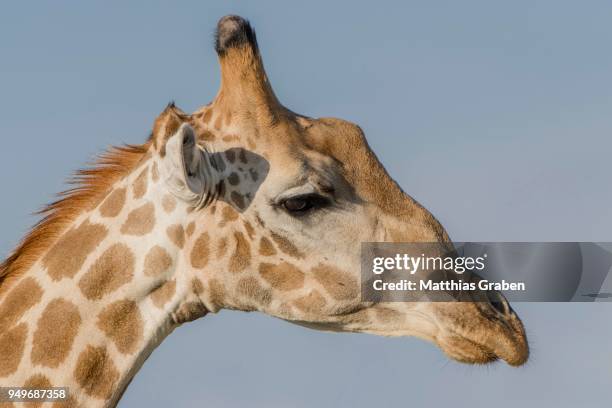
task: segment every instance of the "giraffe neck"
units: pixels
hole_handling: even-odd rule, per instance
[[[174,271],[184,269],[185,257],[182,252],[191,215],[187,206],[166,193],[162,186],[157,163],[149,160],[117,184],[97,207],[78,216],[63,234],[35,264],[17,279],[0,301],[0,383],[17,386],[32,385],[68,387],[74,406],[101,407],[114,406],[127,385],[154,348],[178,325],[204,315],[206,310],[198,298],[191,298],[194,281]]]

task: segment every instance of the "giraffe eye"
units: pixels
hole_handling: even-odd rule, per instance
[[[321,208],[326,206],[329,204],[329,200],[326,198],[317,194],[309,194],[288,198],[281,203],[282,207],[288,212],[293,215],[301,215],[311,210]]]

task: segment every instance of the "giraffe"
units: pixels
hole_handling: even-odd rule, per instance
[[[360,243],[368,241],[449,243],[449,236],[433,215],[400,189],[376,158],[359,127],[342,119],[305,117],[289,110],[279,103],[267,78],[253,29],[243,17],[225,16],[218,22],[215,43],[221,70],[221,86],[213,102],[189,115],[171,103],[155,120],[150,138],[144,144],[112,148],[93,167],[76,173],[77,187],[47,207],[44,217],[0,266],[0,385],[69,388],[70,399],[44,406],[63,407],[115,407],[133,376],[160,342],[180,325],[223,309],[259,312],[314,329],[393,336],[416,336],[437,344],[450,358],[467,363],[487,363],[501,358],[516,367],[528,359],[528,344],[520,319],[500,294],[495,302],[378,303],[362,301],[358,272]]]

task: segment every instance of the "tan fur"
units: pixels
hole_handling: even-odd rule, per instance
[[[171,213],[176,207],[176,200],[169,194],[167,194],[163,197],[162,202],[162,206],[165,212],[167,213]]]
[[[296,299],[293,303],[294,306],[304,313],[309,314],[314,314],[321,313],[323,309],[327,302],[323,296],[317,291],[313,289],[309,294]]]
[[[26,323],[21,323],[13,328],[0,334],[0,378],[7,376],[16,371],[23,355],[27,331],[27,327]]]
[[[133,301],[129,300],[121,300],[113,303],[108,306],[102,311],[98,317],[97,325],[114,343],[118,350],[123,353],[131,353],[135,351],[138,344],[141,340],[143,328],[143,320],[137,304]]]
[[[208,263],[210,252],[210,240],[208,232],[203,232],[196,241],[191,252],[190,258],[191,260],[191,265],[196,268],[204,268]]]
[[[26,380],[26,381],[23,385],[24,388],[40,389],[49,389],[52,385],[51,381],[45,376],[41,374],[35,374]],[[23,408],[38,408],[42,406],[43,402],[27,402],[23,404]]]
[[[151,293],[151,299],[157,307],[162,308],[172,297],[175,293],[176,289],[176,281],[172,280],[166,282],[161,286],[155,290]]]
[[[78,308],[71,302],[60,298],[52,301],[46,307],[38,321],[36,330],[34,333],[31,355],[31,360],[33,364],[49,367],[57,367],[64,361],[70,352],[82,320]]]
[[[87,256],[106,236],[108,232],[105,226],[98,224],[93,224],[86,220],[79,226],[70,230],[62,236],[43,258],[42,261],[52,279],[57,280],[64,278],[72,278],[82,266]]]
[[[319,265],[312,269],[315,278],[335,300],[345,300],[354,299],[359,293],[359,284],[351,275],[330,265]]]
[[[144,271],[145,275],[150,276],[158,276],[166,272],[172,265],[172,259],[166,250],[161,247],[157,245],[150,249],[145,257],[144,266]]]
[[[287,291],[297,289],[303,286],[305,277],[304,273],[296,267],[296,266],[286,262],[282,262],[278,264],[260,263],[259,272],[263,279],[271,285],[274,288],[281,291]]]
[[[117,188],[105,199],[100,208],[100,214],[104,217],[112,218],[117,216],[121,211],[125,203],[126,199],[126,188]]]
[[[43,292],[41,287],[32,277],[26,277],[19,284],[12,289],[0,305],[0,333],[4,333],[20,320],[24,313],[37,303],[39,302]]]
[[[261,237],[260,242],[259,249],[259,253],[264,256],[272,256],[276,254],[277,253],[272,243],[269,239],[265,237]]]
[[[110,398],[113,390],[119,377],[119,372],[109,356],[105,347],[95,347],[89,344],[80,354],[74,372],[74,376],[77,382],[82,388],[86,394],[95,397],[106,399]]]
[[[243,271],[244,269],[248,267],[251,259],[250,250],[250,246],[246,240],[241,232],[234,232],[234,236],[236,244],[235,250],[230,259],[229,268],[230,272],[234,272],[234,273]]]
[[[297,248],[293,243],[286,238],[282,236],[272,232],[271,237],[278,246],[280,250],[286,254],[299,259],[304,258],[304,254],[300,251]]]
[[[134,256],[131,250],[125,244],[119,243],[113,245],[102,254],[89,269],[85,275],[80,280],[78,285],[85,297],[91,300],[98,300],[109,293],[114,291],[123,285],[131,281],[134,273],[135,263]]]
[[[147,203],[133,210],[129,213],[127,219],[121,228],[121,233],[128,235],[135,235],[139,236],[147,234],[151,232],[155,224],[155,206],[151,203]]]
[[[216,248],[216,255],[217,259],[222,259],[225,255],[227,251],[228,245],[228,240],[226,237],[222,237],[217,243]]]
[[[169,238],[177,247],[182,249],[184,245],[185,241],[185,233],[184,229],[182,225],[176,224],[178,225],[173,225],[168,227],[166,231]]]
[[[237,287],[237,291],[243,298],[241,306],[246,310],[252,310],[269,305],[272,300],[271,290],[263,288],[257,279],[252,277],[243,278],[238,281]]]

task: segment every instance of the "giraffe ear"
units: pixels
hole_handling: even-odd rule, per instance
[[[182,200],[195,204],[199,202],[206,191],[207,181],[210,178],[209,169],[206,165],[206,157],[207,153],[197,145],[194,132],[189,124],[185,123],[180,126],[177,132],[168,139],[166,143],[166,153],[162,160],[163,175],[168,189],[177,197]]]

